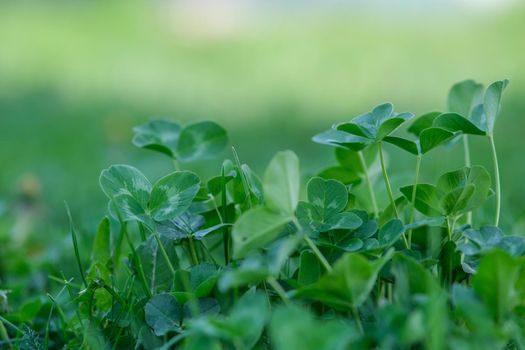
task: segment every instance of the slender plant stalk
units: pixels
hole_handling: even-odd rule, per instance
[[[371,202],[373,208],[375,218],[379,217],[379,212],[375,193],[372,182],[371,182],[367,165],[362,152],[360,150],[358,153],[361,165],[363,169],[365,175]]]
[[[48,298],[50,299],[52,303],[55,307],[59,316],[59,317],[61,324],[61,332],[65,342],[67,343],[69,339],[67,333],[67,328],[68,330],[66,319],[66,317],[62,309],[53,296],[49,293],[47,293]]]
[[[175,270],[163,245],[160,238],[159,234],[154,229],[153,233],[155,238],[157,242],[157,244],[169,269],[173,276],[174,278],[175,276]]]
[[[86,281],[83,268],[81,263],[79,250],[78,247],[78,243],[76,233],[73,224],[72,216],[68,204],[64,201],[65,206],[68,217],[70,224],[71,235],[73,243],[75,255],[78,266],[80,272],[81,278],[85,287],[89,286],[88,285]]]
[[[452,241],[452,236],[453,234],[456,221],[457,218],[455,217],[451,218],[448,216],[447,215],[446,219],[448,234],[448,240],[451,241]]]
[[[359,332],[360,334],[364,334],[364,330],[359,314],[357,307],[352,307],[351,309],[351,313],[356,324]]]
[[[494,171],[496,196],[496,208],[494,226],[498,226],[499,222],[501,206],[501,191],[499,167],[497,155],[496,148],[493,135],[488,135],[491,147],[492,153]]]
[[[240,160],[236,151],[235,147],[232,147],[232,151],[238,171],[245,194],[245,199],[248,203],[250,208],[254,207],[253,206],[251,201],[250,192],[247,179],[243,171],[242,170],[242,166],[240,162]]]
[[[308,236],[307,234],[303,234],[303,237],[305,241],[312,250],[317,257],[318,259],[328,272],[334,271],[333,270],[330,264],[315,244]],[[293,222],[299,234],[302,234],[302,230],[301,227],[296,218],[295,219],[294,217]]]
[[[311,239],[306,235],[304,235],[304,239],[309,246],[322,264],[328,272],[332,272],[333,270],[331,266],[320,250],[317,247]]]
[[[465,166],[470,168],[471,166],[471,160],[469,142],[468,137],[467,135],[463,135],[463,139],[464,153]],[[467,224],[472,225],[472,212],[468,212],[466,218],[467,216]]]
[[[188,244],[190,249],[191,257],[193,264],[195,265],[199,264],[199,260],[197,255],[193,238],[190,234],[188,237]]]
[[[132,242],[127,231],[126,224],[121,219],[120,214],[117,209],[117,212],[121,227],[121,233],[126,239],[132,253],[132,258],[136,269],[139,276],[139,280],[141,284],[143,290],[145,294],[150,299],[152,295],[147,285],[146,279],[141,259],[140,259]]]
[[[142,222],[138,221],[137,220],[138,228],[139,228],[139,232],[141,239],[142,242],[146,241],[146,234],[144,226]]]
[[[286,292],[279,283],[274,277],[268,277],[267,280],[268,284],[275,290],[284,303],[289,304],[290,302],[290,300]]]
[[[176,171],[180,171],[181,169],[179,161],[175,158],[173,158],[173,163],[175,170]]]
[[[418,154],[416,162],[416,172],[414,184],[412,192],[411,202],[411,206],[409,216],[409,223],[413,223],[414,222],[415,210],[415,204],[417,189],[418,184],[419,180],[421,164],[422,160],[422,156]],[[411,249],[412,237],[412,230],[413,229],[409,230],[407,235],[408,237],[408,248]]]
[[[382,142],[379,142],[379,151],[381,166],[383,176],[388,194],[390,201],[395,213],[395,217],[399,219],[399,215],[395,201],[390,183],[386,169],[383,152]]]
[[[221,185],[222,189],[221,194],[221,207],[222,211],[221,220],[224,224],[228,222],[227,203],[226,183],[224,171],[224,167],[221,170],[222,181]],[[224,255],[225,265],[228,265],[230,260],[229,251],[230,251],[229,228],[228,226],[223,226],[223,243]]]
[[[46,324],[44,339],[44,349],[48,350],[49,348],[49,335],[50,327],[52,316],[54,309],[54,304],[51,304],[50,310],[48,316],[48,318]]]

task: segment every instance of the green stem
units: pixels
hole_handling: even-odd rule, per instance
[[[352,307],[351,310],[351,312],[357,326],[358,330],[360,334],[364,334],[364,330],[359,314],[357,307]]]
[[[268,284],[274,289],[283,301],[284,302],[287,304],[291,303],[290,302],[290,300],[286,292],[274,277],[268,277],[267,280]]]
[[[175,278],[175,270],[164,247],[162,243],[159,235],[157,231],[155,229],[153,232],[155,238],[157,242],[158,248],[159,248],[168,267],[174,278]]]
[[[417,157],[416,164],[416,172],[414,184],[412,191],[411,204],[410,212],[409,217],[409,223],[413,223],[415,214],[415,203],[418,183],[419,181],[420,169],[421,167],[422,155],[418,155]],[[411,249],[412,237],[412,230],[413,229],[409,230],[407,235],[408,237],[408,248]]]
[[[454,231],[455,223],[457,218],[451,218],[448,216],[447,215],[446,219],[448,234],[448,240],[451,241],[452,241],[452,235]]]
[[[464,154],[465,166],[470,168],[471,167],[471,163],[470,150],[468,136],[464,134],[463,138]],[[467,224],[472,225],[472,212],[468,212],[467,215]]]
[[[132,258],[136,269],[139,276],[139,280],[141,284],[143,290],[145,294],[148,298],[151,298],[151,293],[147,285],[146,279],[141,259],[137,253],[132,241],[131,240],[127,231],[126,223],[121,220],[120,214],[117,210],[121,227],[121,233],[126,239],[131,250],[132,254]]]
[[[222,187],[221,196],[221,208],[222,214],[221,221],[226,224],[228,221],[227,203],[226,182],[224,168],[221,169],[222,182],[221,187]],[[223,230],[223,243],[224,257],[225,265],[229,264],[230,259],[229,250],[230,252],[229,227],[224,225]]]
[[[327,260],[311,239],[305,234],[304,239],[309,246],[322,264],[328,272],[332,272],[333,269]]]
[[[144,226],[141,222],[137,221],[139,230],[139,232],[141,239],[142,242],[146,241],[146,239],[147,239],[145,230]]]
[[[363,169],[367,184],[368,188],[368,190],[374,213],[374,217],[379,217],[379,212],[377,204],[375,192],[374,191],[372,182],[371,182],[369,174],[367,165],[362,152],[358,152],[358,153],[361,165]]]
[[[390,183],[386,169],[383,152],[382,142],[379,142],[379,151],[381,166],[383,176],[388,194],[390,201],[395,213],[396,218],[399,219],[399,216],[397,208]]]
[[[495,182],[496,198],[496,210],[495,217],[494,226],[498,226],[499,222],[501,206],[501,195],[500,180],[499,167],[497,155],[496,148],[493,135],[488,135],[491,146],[493,162]]]
[[[188,241],[191,255],[192,261],[194,265],[198,265],[199,264],[199,260],[197,255],[193,238],[190,234],[188,237]]]
[[[85,278],[84,271],[84,270],[81,263],[79,251],[78,247],[78,243],[76,233],[73,224],[72,216],[68,205],[67,202],[64,202],[66,210],[70,224],[71,235],[73,243],[75,255],[78,266],[80,272],[81,278],[86,289],[88,285]]]
[[[175,170],[176,171],[180,171],[181,169],[179,161],[175,158],[173,158],[173,163]]]

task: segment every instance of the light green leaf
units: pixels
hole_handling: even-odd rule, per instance
[[[436,127],[432,127],[424,130],[420,133],[419,138],[420,148],[421,154],[425,154],[437,147],[451,140],[455,135],[454,133],[444,129]]]
[[[467,118],[457,113],[443,113],[434,120],[433,126],[443,128],[450,131],[455,132],[459,131],[465,134],[478,135],[484,135],[486,134],[485,130],[481,129]]]
[[[408,127],[407,131],[413,134],[418,137],[422,131],[433,126],[434,120],[443,113],[435,111],[433,112],[426,113],[416,118],[414,122]]]
[[[489,310],[496,322],[502,322],[509,311],[515,306],[518,301],[515,288],[515,285],[519,275],[520,265],[517,260],[504,251],[497,250],[488,253],[482,257],[477,273],[473,278],[472,282],[473,288],[476,293],[482,300]]]
[[[110,222],[108,217],[104,217],[100,223],[97,230],[94,241],[91,256],[92,262],[106,262],[110,259],[111,255],[110,244]]]
[[[495,122],[499,114],[501,107],[501,101],[502,95],[504,90],[508,84],[508,80],[504,79],[506,80],[497,81],[491,84],[486,90],[484,97],[483,106],[486,118],[487,124],[487,132],[492,135],[493,133]]]
[[[348,323],[338,319],[318,320],[308,311],[297,306],[283,306],[276,309],[273,315],[270,326],[270,335],[273,345],[276,350],[287,350],[294,349],[309,350],[328,349],[333,350],[360,349],[360,346],[352,347],[351,343],[359,338],[357,331]]]
[[[449,92],[447,103],[449,112],[454,112],[459,114],[466,118],[470,118],[471,112],[474,107],[480,103],[481,103],[483,91],[483,85],[479,84],[472,80],[464,80],[453,85]]]
[[[347,148],[347,149],[355,151],[359,151],[363,149],[371,143],[370,139],[360,136],[349,134],[343,131],[332,129],[327,130],[314,136],[312,140],[317,143],[331,146]]]
[[[277,153],[270,162],[264,175],[263,183],[265,203],[268,209],[282,214],[290,215],[294,212],[298,202],[300,178],[299,173],[299,161],[296,155],[291,151],[283,151]]]
[[[374,285],[378,274],[383,266],[392,256],[393,251],[391,251],[379,259],[372,261],[357,253],[346,253],[337,261],[333,267],[333,271],[326,274],[316,283],[306,286],[298,290],[297,296],[320,301],[332,307],[340,309],[346,309],[359,306],[366,300]]]
[[[263,247],[277,237],[292,219],[292,215],[285,215],[273,212],[263,207],[259,207],[250,210],[244,213],[233,226],[232,234],[233,242],[234,257],[237,258],[243,257],[249,251]]]

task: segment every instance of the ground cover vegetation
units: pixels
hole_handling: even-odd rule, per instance
[[[298,157],[290,150],[276,153],[260,177],[230,149],[227,131],[215,122],[205,121],[182,125],[166,120],[155,120],[134,128],[134,146],[163,154],[176,170],[152,182],[136,167],[118,163],[100,173],[100,186],[107,199],[107,215],[100,221],[90,253],[80,248],[74,218],[66,203],[66,212],[70,220],[71,245],[76,257],[78,276],[49,275],[56,289],[15,309],[9,306],[10,291],[0,289],[0,348],[13,349],[223,349],[525,349],[525,237],[504,234],[498,227],[502,213],[500,175],[494,131],[507,81],[497,81],[486,87],[470,80],[455,84],[448,93],[448,110],[416,116],[409,112],[396,113],[391,102],[378,105],[369,112],[333,126],[311,138],[317,143],[334,147],[337,163],[303,182]],[[464,152],[465,167],[436,175],[433,183],[421,183],[420,174],[427,154],[460,142]],[[390,183],[388,149],[396,147],[414,159],[413,181],[395,189]],[[184,168],[187,163],[219,157],[226,149],[232,153],[212,178],[204,179]],[[490,170],[472,163],[468,140],[475,137],[484,138],[490,146],[493,163]],[[490,226],[480,226],[470,214],[490,201],[494,203]],[[388,192],[388,202],[382,203],[375,197],[379,186]]]

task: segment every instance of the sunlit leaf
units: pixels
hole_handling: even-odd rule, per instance
[[[283,151],[276,154],[270,162],[266,170],[263,181],[264,195],[266,207],[271,210],[279,213],[290,214],[294,212],[298,202],[300,177],[299,176],[299,161],[296,155],[291,151]]]

